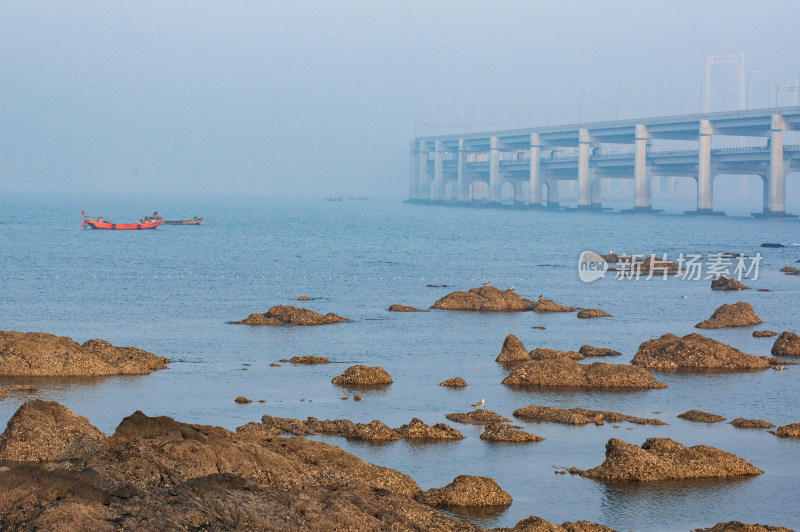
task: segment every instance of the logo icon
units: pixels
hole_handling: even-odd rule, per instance
[[[580,279],[584,282],[589,283],[595,281],[604,277],[608,268],[608,264],[603,257],[596,253],[591,251],[584,251],[579,255],[578,266],[578,271]]]

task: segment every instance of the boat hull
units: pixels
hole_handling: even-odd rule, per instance
[[[93,229],[106,230],[144,230],[157,228],[161,223],[160,221],[156,222],[150,222],[126,224],[118,224],[107,222],[101,222],[88,220],[84,223]]]
[[[166,225],[200,225],[204,219],[204,217],[199,217],[201,218],[196,218],[188,220],[166,220],[160,223]]]

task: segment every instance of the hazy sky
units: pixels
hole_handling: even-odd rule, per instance
[[[358,193],[403,195],[407,192],[408,148],[417,124],[469,124],[474,130],[546,124],[549,97],[552,124],[599,119],[657,113],[673,114],[698,111],[705,53],[746,53],[751,107],[774,105],[774,85],[794,83],[800,68],[799,1],[469,1],[294,1],[65,1],[0,0],[0,192],[39,190],[89,192],[312,194]],[[718,66],[714,74],[714,109],[734,108],[737,103],[735,69]],[[417,126],[419,133],[434,133],[437,125]],[[794,102],[787,93],[780,103]]]

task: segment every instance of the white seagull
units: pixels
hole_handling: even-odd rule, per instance
[[[484,406],[485,402],[485,399],[482,398],[480,401],[473,404],[471,406],[480,408]]]

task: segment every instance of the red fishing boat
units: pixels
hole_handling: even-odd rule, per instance
[[[131,230],[154,229],[158,227],[163,222],[163,217],[159,217],[155,211],[152,218],[142,219],[135,223],[125,223],[119,224],[106,220],[102,217],[94,218],[86,217],[82,210],[83,221],[81,225],[84,227],[88,226],[93,229],[120,230]]]

